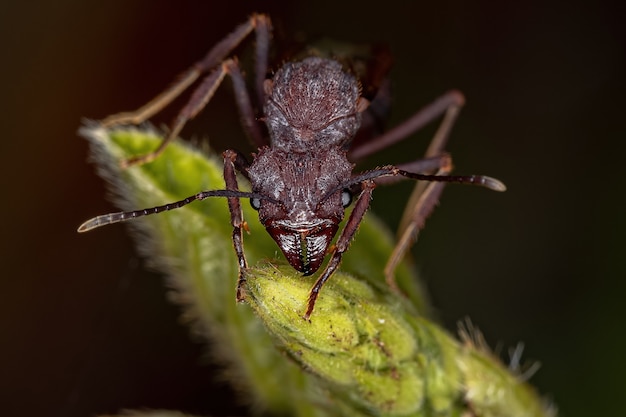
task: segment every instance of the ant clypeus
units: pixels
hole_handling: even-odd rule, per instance
[[[98,216],[82,224],[77,231],[83,232],[105,225],[181,207],[193,201],[213,197],[227,197],[233,229],[233,241],[239,264],[237,299],[242,301],[247,263],[243,249],[242,230],[246,228],[240,205],[240,198],[249,198],[252,206],[259,212],[259,219],[295,269],[309,276],[320,268],[327,252],[331,254],[330,261],[310,291],[304,318],[310,318],[321,288],[336,270],[369,205],[373,189],[384,178],[407,178],[429,182],[417,189],[418,197],[413,207],[409,207],[410,220],[385,268],[386,281],[396,290],[394,270],[436,203],[446,182],[476,184],[501,192],[506,188],[500,181],[486,176],[450,176],[451,160],[444,150],[448,134],[464,100],[459,92],[451,91],[415,114],[402,124],[378,137],[351,147],[351,141],[361,126],[361,115],[370,103],[361,94],[359,81],[334,60],[310,56],[298,62],[287,62],[270,79],[266,79],[271,26],[268,16],[255,14],[212,48],[206,56],[185,72],[177,82],[137,111],[113,115],[101,121],[104,127],[130,123],[139,124],[164,108],[204,73],[208,72],[173,122],[170,132],[155,151],[122,162],[122,166],[151,162],[178,135],[185,123],[203,109],[227,74],[232,78],[236,101],[242,116],[244,128],[259,149],[250,164],[240,152],[228,150],[223,153],[226,190],[204,191],[180,201],[149,209]],[[403,139],[413,132],[441,115],[443,120],[423,159],[399,166],[385,166],[354,175],[351,160],[362,158]],[[269,132],[269,140],[262,133],[236,59],[227,57],[253,30],[256,34],[256,73],[255,84],[257,99],[263,110],[262,118]],[[354,209],[335,244],[330,246],[353,196],[357,196]],[[239,191],[236,170],[249,180],[252,192]]]

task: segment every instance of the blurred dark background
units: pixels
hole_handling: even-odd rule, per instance
[[[141,407],[178,409],[208,415],[242,414],[227,383],[219,382],[202,345],[193,341],[177,322],[177,309],[167,302],[160,275],[147,272],[121,226],[79,236],[74,230],[82,220],[114,209],[105,198],[105,187],[87,160],[87,145],[75,134],[83,117],[98,118],[144,104],[253,11],[270,12],[279,36],[322,35],[349,41],[386,41],[394,54],[392,125],[450,88],[462,89],[468,99],[450,143],[458,173],[484,173],[503,179],[510,189],[505,195],[467,187],[449,187],[413,251],[441,321],[451,330],[467,315],[483,330],[490,345],[511,346],[522,340],[526,346],[525,357],[543,363],[531,382],[557,403],[563,416],[626,415],[624,400],[626,295],[624,164],[626,141],[624,94],[625,61],[623,16],[607,2],[500,2],[361,2],[350,7],[336,1],[296,2],[126,1],[94,2],[59,0],[3,3],[0,14],[1,104],[0,178],[3,185],[0,311],[0,411],[2,415],[76,417]],[[224,87],[202,117],[185,129],[185,136],[207,137],[219,146],[245,145],[228,87]],[[377,190],[373,209],[395,228],[410,185]],[[422,153],[432,129],[371,159],[371,165],[404,161]]]

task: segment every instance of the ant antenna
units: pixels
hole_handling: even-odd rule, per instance
[[[203,191],[179,201],[160,206],[133,211],[112,213],[98,216],[88,220],[81,224],[77,230],[80,233],[86,232],[96,228],[128,220],[135,218],[180,208],[194,201],[199,201],[211,197],[225,197],[246,198],[269,199],[266,197],[256,193],[233,190],[212,190],[210,191]]]
[[[354,177],[327,193],[323,200],[329,197],[336,192],[361,183],[367,180],[374,180],[381,177],[387,177],[400,176],[411,179],[433,182],[445,182],[480,186],[494,191],[503,192],[507,189],[505,184],[499,180],[492,177],[481,175],[435,175],[419,174],[405,171],[393,166],[388,166],[364,172]]]
[[[481,186],[496,191],[501,192],[506,191],[506,187],[503,182],[492,177],[481,175],[435,175],[419,174],[406,171],[400,169],[392,166],[387,166],[365,172],[351,179],[348,183],[343,185],[345,187],[367,180],[375,179],[380,177],[395,176],[400,176],[417,180],[435,182],[444,182],[464,184]]]

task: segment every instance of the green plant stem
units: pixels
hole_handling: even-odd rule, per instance
[[[151,262],[151,266],[165,273],[173,293],[172,298],[183,308],[183,315],[194,331],[213,341],[213,357],[228,369],[227,374],[257,414],[304,416],[504,416],[546,416],[550,414],[530,387],[510,372],[483,346],[473,343],[462,344],[429,320],[426,298],[409,263],[402,263],[397,272],[397,279],[407,298],[389,293],[381,271],[393,247],[392,235],[369,213],[342,263],[342,272],[335,274],[324,288],[310,322],[301,318],[313,277],[303,278],[281,261],[278,248],[259,223],[256,214],[247,204],[242,204],[250,232],[245,238],[245,252],[252,269],[248,271],[247,303],[253,308],[235,302],[237,260],[232,247],[230,217],[224,198],[213,198],[164,213],[128,222],[138,250]],[[188,146],[176,142],[152,163],[121,170],[118,162],[131,156],[146,153],[156,148],[161,136],[151,130],[123,129],[108,131],[96,126],[87,126],[81,132],[90,142],[99,173],[110,183],[117,206],[126,211],[157,206],[182,199],[203,190],[223,189],[222,162],[214,156],[207,156]]]

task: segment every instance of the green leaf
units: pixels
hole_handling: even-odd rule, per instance
[[[233,383],[250,393],[248,397],[256,411],[298,416],[504,416],[546,416],[550,414],[532,389],[509,371],[481,345],[470,343],[462,344],[427,319],[427,303],[411,266],[405,262],[398,268],[397,279],[408,299],[391,293],[384,282],[383,267],[393,247],[393,237],[371,214],[367,215],[338,272],[328,282],[321,293],[310,321],[302,319],[310,289],[317,277],[303,277],[286,264],[277,246],[258,222],[257,214],[245,201],[242,205],[251,234],[244,236],[245,252],[251,268],[247,273],[246,305],[235,303],[235,289],[238,272],[231,237],[230,215],[224,198],[210,198],[178,209],[128,222],[138,249],[155,267],[166,274],[186,317],[195,331],[213,340],[215,359],[226,364]],[[172,144],[152,163],[121,170],[118,161],[154,150],[162,138],[152,130],[120,129],[108,131],[96,125],[82,128],[82,134],[90,140],[98,171],[110,184],[117,206],[126,211],[152,207],[183,199],[200,191],[224,188],[221,159],[179,143]]]

